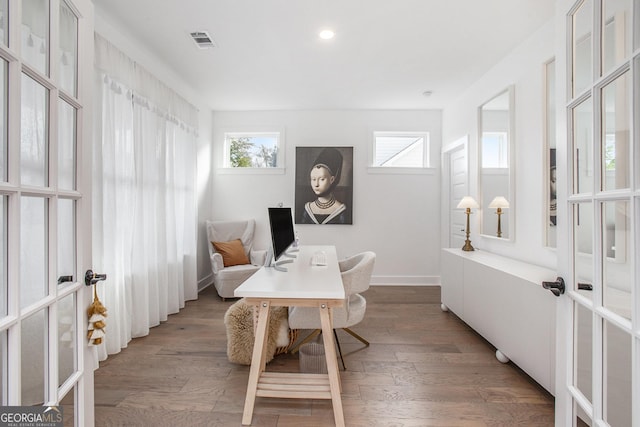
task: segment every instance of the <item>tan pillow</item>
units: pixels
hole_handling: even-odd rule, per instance
[[[223,259],[223,263],[225,267],[240,265],[251,264],[245,252],[240,239],[227,242],[211,242],[215,248],[216,252],[220,253]]]

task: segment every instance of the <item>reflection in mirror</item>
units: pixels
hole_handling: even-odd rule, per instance
[[[512,106],[513,88],[511,87],[479,107],[479,124],[480,146],[479,152],[480,164],[479,189],[480,187],[482,213],[481,234],[506,239],[513,239],[513,231],[511,225],[513,221],[514,201],[511,182],[511,168],[513,152],[512,130],[513,122],[513,110]],[[494,200],[498,197],[505,198],[500,210]],[[505,211],[501,210],[507,207],[510,208]]]
[[[555,59],[553,59],[545,64],[544,74],[545,78],[545,130],[546,162],[548,173],[548,183],[546,187],[548,191],[546,216],[545,220],[546,226],[546,246],[554,248],[557,246],[557,234],[556,227],[557,221],[556,214],[557,210],[556,191],[556,120],[555,116],[556,112],[555,105]]]

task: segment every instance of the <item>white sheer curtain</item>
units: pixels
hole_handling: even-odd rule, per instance
[[[168,314],[179,312],[186,300],[197,298],[196,262],[196,233],[195,178],[197,110],[98,35],[96,35],[96,86],[93,200],[93,249],[95,270],[108,275],[107,281],[98,285],[99,295],[108,312],[105,344],[98,348],[102,360],[109,354],[119,352],[131,338],[147,335],[150,328],[167,319]]]

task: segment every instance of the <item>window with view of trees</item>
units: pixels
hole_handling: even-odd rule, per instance
[[[280,133],[225,133],[225,144],[227,155],[225,166],[231,168],[274,168],[281,167],[279,158],[280,142]]]

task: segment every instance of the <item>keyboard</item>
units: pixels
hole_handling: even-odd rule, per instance
[[[314,266],[326,266],[327,264],[327,260],[326,253],[323,251],[316,251],[312,256],[311,261],[311,265]]]

